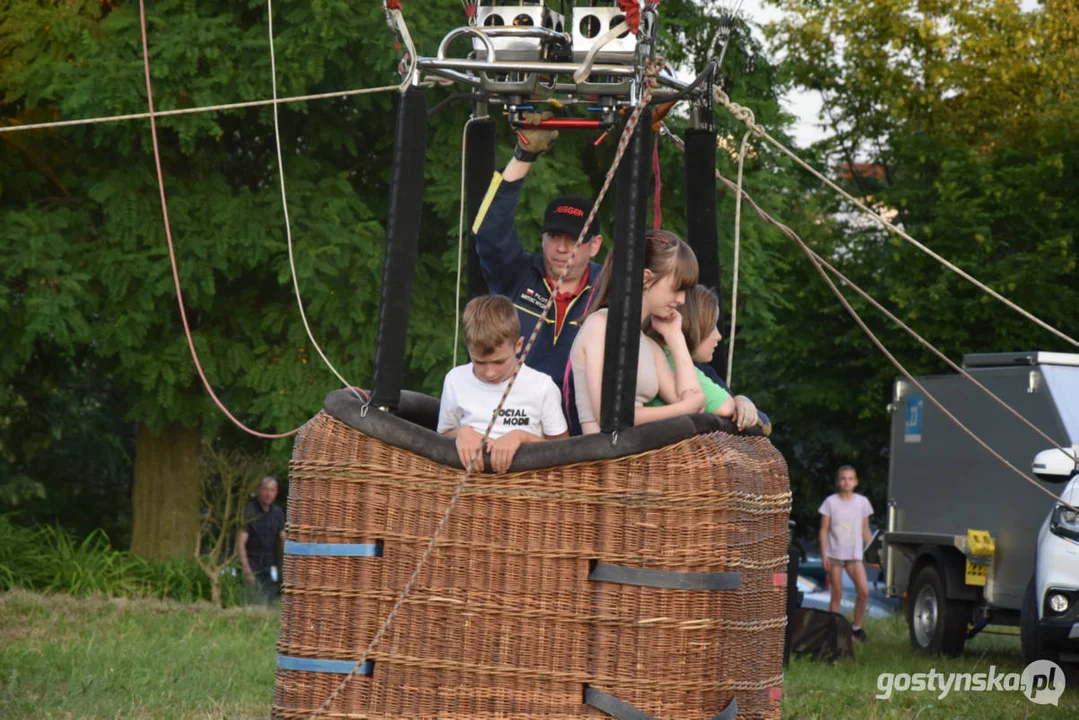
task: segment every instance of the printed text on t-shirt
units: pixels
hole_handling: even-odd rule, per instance
[[[499,415],[502,419],[503,424],[515,426],[528,426],[530,420],[525,410],[518,408],[503,408],[499,410]]]

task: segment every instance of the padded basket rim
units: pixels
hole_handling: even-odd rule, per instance
[[[733,435],[758,436],[764,435],[758,427],[739,432],[732,420],[709,414],[695,414],[682,416],[636,426],[619,432],[615,443],[610,435],[602,433],[522,445],[517,452],[509,472],[530,471],[579,463],[617,459],[667,447],[694,436],[718,431]],[[442,465],[463,470],[453,439],[398,416],[411,414],[409,409],[435,400],[421,393],[402,391],[402,404],[395,415],[372,406],[363,412],[365,404],[351,390],[341,389],[328,393],[324,404],[326,413],[364,434]]]

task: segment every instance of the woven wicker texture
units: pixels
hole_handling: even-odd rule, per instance
[[[637,456],[506,475],[481,474],[470,478],[434,554],[374,655],[374,674],[355,677],[323,717],[385,719],[507,719],[607,717],[581,702],[586,683],[662,720],[707,720],[736,696],[741,718],[779,718],[786,589],[775,584],[775,575],[785,573],[790,498],[785,461],[766,439],[716,432]],[[371,438],[322,413],[297,436],[290,473],[287,538],[303,543],[382,543],[382,557],[332,557],[287,554],[279,653],[285,657],[357,661],[414,569],[462,473]],[[685,572],[741,572],[738,590],[676,590],[588,580],[593,562]],[[278,669],[273,713],[278,719],[310,716],[343,678],[341,674]]]

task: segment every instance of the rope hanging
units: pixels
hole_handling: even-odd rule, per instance
[[[145,8],[145,0],[139,0],[141,38],[142,42],[144,71],[153,150],[168,251],[180,314],[189,349],[198,374],[207,392],[224,415],[238,427],[251,435],[264,439],[279,439],[289,437],[297,433],[303,425],[283,433],[263,433],[250,428],[234,416],[218,397],[209,382],[201,365],[193,340],[184,303],[169,218],[153,101]]]
[[[278,167],[282,207],[284,216],[290,273],[300,315],[307,336],[321,359],[326,366],[340,382],[362,401],[366,400],[365,395],[344,378],[331,362],[314,336],[307,318],[302,299],[295,263],[291,224],[289,214],[280,133],[279,115],[277,102],[276,60],[273,27],[273,13],[272,0],[267,0],[269,53],[271,64],[272,96],[275,101],[272,108],[275,145]]]
[[[734,248],[732,278],[730,327],[728,341],[728,357],[726,379],[726,384],[731,387],[733,371],[733,361],[735,345],[737,310],[737,298],[740,262],[740,239],[742,188],[744,161],[750,134],[748,130],[741,141],[738,159],[734,235]]]
[[[301,315],[309,338],[323,360],[345,386],[362,399],[366,397],[364,391],[349,384],[336,370],[325,356],[310,330],[304,311],[295,269],[284,177],[280,146],[277,106],[284,102],[375,93],[399,89],[403,86],[397,85],[279,99],[277,95],[272,23],[272,2],[268,0],[270,54],[273,77],[273,99],[170,111],[158,113],[154,107],[148,44],[148,34],[144,0],[139,0],[141,42],[148,109],[146,113],[2,128],[0,130],[25,130],[37,128],[90,124],[128,119],[146,118],[150,120],[152,144],[165,232],[177,301],[189,350],[198,375],[207,393],[221,412],[240,429],[249,434],[264,439],[281,439],[296,434],[303,425],[283,433],[265,433],[252,429],[237,418],[217,396],[202,367],[193,339],[185,307],[168,212],[168,205],[156,123],[157,117],[268,105],[273,107],[283,207],[285,215],[291,273]]]

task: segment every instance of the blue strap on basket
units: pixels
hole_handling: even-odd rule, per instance
[[[307,556],[354,557],[381,557],[383,553],[383,546],[381,542],[375,543],[314,543],[290,541],[285,541],[284,554]]]
[[[587,686],[584,687],[584,703],[597,709],[618,720],[657,720],[655,717],[611,695]],[[732,698],[728,704],[722,711],[711,718],[711,720],[734,720],[738,711],[736,698]]]
[[[683,590],[737,590],[740,586],[740,572],[729,572],[703,573],[699,572],[683,572],[623,566],[600,563],[595,563],[589,575],[589,581],[615,583],[639,586]]]
[[[350,674],[356,666],[356,661],[342,660],[329,660],[304,658],[282,655],[277,655],[277,669],[308,672],[319,672],[341,674]],[[374,667],[374,661],[366,661],[355,674],[368,675],[372,674]]]

